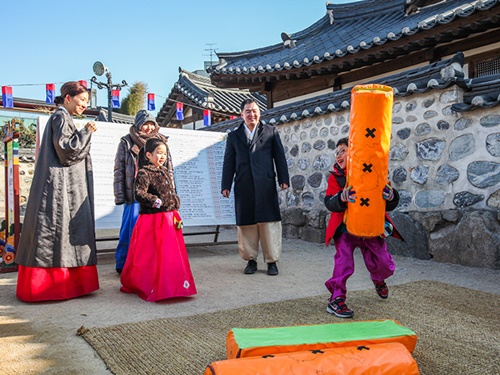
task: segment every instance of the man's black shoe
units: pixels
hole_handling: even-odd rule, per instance
[[[257,270],[257,262],[254,260],[250,260],[247,265],[245,269],[244,268],[244,273],[247,274],[254,274]]]
[[[278,275],[278,270],[277,266],[275,262],[271,263],[269,263],[268,266],[267,274],[273,276]]]

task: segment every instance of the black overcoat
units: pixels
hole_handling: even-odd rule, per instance
[[[225,151],[222,176],[221,190],[230,190],[234,179],[234,194],[237,226],[266,222],[281,221],[279,206],[276,182],[276,175],[280,184],[285,183],[289,186],[289,176],[286,158],[279,134],[275,127],[267,124],[259,123],[253,139],[250,143],[248,142],[243,123],[237,129],[228,134]]]

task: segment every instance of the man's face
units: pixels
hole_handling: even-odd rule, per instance
[[[251,103],[245,105],[242,112],[241,111],[241,116],[244,120],[245,124],[250,128],[251,128],[255,127],[258,123],[260,119],[260,110],[256,103]]]
[[[346,145],[342,144],[337,147],[337,148],[335,152],[336,162],[342,169],[346,169],[347,152],[348,148]]]

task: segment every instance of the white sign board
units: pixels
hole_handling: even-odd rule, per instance
[[[222,225],[230,225],[235,224],[235,216],[233,194],[230,199],[223,198],[221,194],[221,186],[222,166],[225,147],[225,133],[200,131],[166,128],[160,128],[160,132],[169,137],[168,144],[172,155],[177,192],[181,200],[180,213],[185,226]],[[93,165],[94,183],[94,195],[96,222],[96,229],[111,229],[120,227],[122,212],[122,206],[114,205],[113,178],[114,160],[120,138],[129,132],[130,125],[101,122],[97,122],[97,131],[92,135],[91,148],[91,156]],[[40,116],[38,120],[37,135],[41,138],[47,122],[48,116]],[[87,121],[75,120],[75,125],[80,129]]]

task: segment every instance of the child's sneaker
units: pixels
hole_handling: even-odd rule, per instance
[[[376,291],[379,296],[383,299],[384,299],[388,298],[389,292],[387,285],[384,280],[383,282],[376,283],[375,286]]]
[[[346,306],[344,298],[339,297],[332,301],[330,300],[326,309],[327,313],[334,314],[338,317],[343,318],[352,318],[354,314],[355,313]]]

